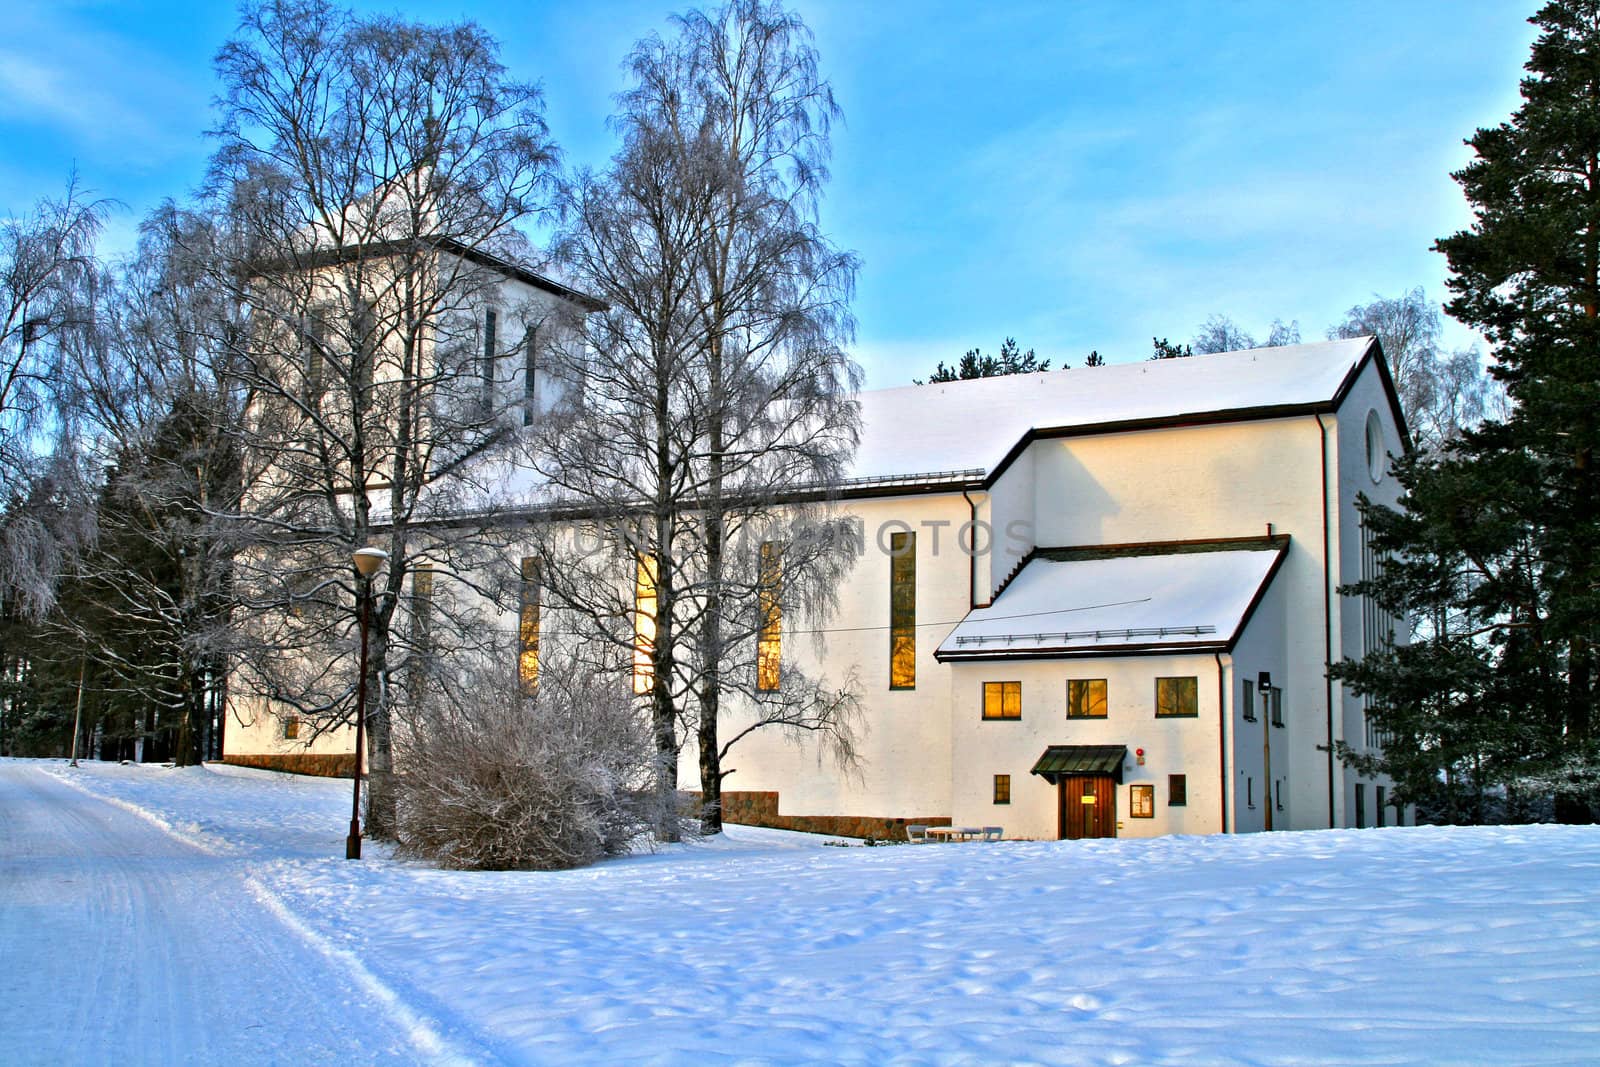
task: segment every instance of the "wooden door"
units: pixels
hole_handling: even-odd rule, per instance
[[[1059,809],[1058,824],[1059,836],[1063,839],[1104,838],[1115,837],[1115,812],[1116,792],[1115,783],[1109,775],[1095,776],[1067,776],[1062,778],[1058,786]]]

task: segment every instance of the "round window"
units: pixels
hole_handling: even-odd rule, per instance
[[[1373,483],[1381,481],[1388,463],[1388,459],[1381,420],[1377,412],[1374,410],[1370,411],[1366,421],[1365,444],[1367,466]]]

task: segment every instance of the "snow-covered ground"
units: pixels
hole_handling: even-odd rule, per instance
[[[802,835],[733,828],[722,842],[672,848],[571,873],[456,874],[393,861],[372,844],[359,864],[342,859],[350,784],[245,770],[0,761],[0,1063],[262,1062],[737,1063],[1519,1064],[1600,1063],[1600,828],[1399,829],[1122,841],[834,848]]]

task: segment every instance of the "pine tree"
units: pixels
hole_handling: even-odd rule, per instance
[[[1508,121],[1471,137],[1477,158],[1454,175],[1476,211],[1473,227],[1437,242],[1451,267],[1449,313],[1489,338],[1512,406],[1505,420],[1487,422],[1437,454],[1403,459],[1396,468],[1406,492],[1399,515],[1366,508],[1378,548],[1393,555],[1383,579],[1353,588],[1421,619],[1419,641],[1335,672],[1372,696],[1379,725],[1400,735],[1389,747],[1420,746],[1424,763],[1478,789],[1503,785],[1512,801],[1521,794],[1552,797],[1558,818],[1587,821],[1592,816],[1600,777],[1592,719],[1595,690],[1595,641],[1600,638],[1600,479],[1594,467],[1600,425],[1600,98],[1600,0],[1556,0],[1531,19],[1540,30],[1521,88],[1523,103]],[[1366,755],[1397,774],[1414,754]],[[1414,787],[1430,780],[1426,766],[1407,771]]]
[[[1014,338],[1006,337],[997,355],[986,355],[978,348],[969,349],[954,367],[948,366],[941,360],[928,382],[934,384],[981,378],[1048,371],[1050,367],[1050,359],[1039,360],[1033,348],[1022,353]],[[920,379],[915,384],[924,384]]]

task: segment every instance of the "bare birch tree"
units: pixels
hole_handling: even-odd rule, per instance
[[[0,598],[7,611],[19,611],[36,618],[49,609],[53,599],[52,579],[85,531],[80,508],[34,507],[28,503],[60,498],[57,491],[78,481],[70,433],[70,416],[64,413],[57,387],[68,378],[64,365],[69,348],[82,344],[95,327],[95,296],[103,275],[94,250],[109,202],[89,200],[73,178],[60,199],[41,199],[29,213],[7,217],[0,225],[0,486],[4,486],[4,521],[0,523]],[[51,487],[29,487],[33,479],[43,476]]]
[[[420,569],[491,595],[504,534],[493,516],[502,454],[521,425],[522,398],[510,385],[527,332],[546,326],[552,304],[525,305],[504,294],[528,248],[514,227],[538,213],[554,159],[536,87],[509,79],[492,39],[472,23],[438,27],[353,14],[320,0],[279,0],[245,8],[240,34],[219,55],[223,118],[209,185],[214,204],[240,236],[238,257],[225,271],[251,316],[250,358],[241,379],[253,400],[242,421],[243,537],[234,564],[242,621],[233,682],[298,714],[315,731],[353,723],[357,575],[349,562],[352,548],[372,544],[388,550],[390,562],[375,582],[368,692],[369,833],[393,835],[392,709],[399,692],[389,679],[407,668],[408,628],[395,625],[403,600],[430,595],[409,578]],[[435,641],[473,646],[498,641],[498,633],[471,617],[473,597],[440,597],[428,607]],[[498,331],[484,309],[498,308]]]
[[[606,551],[587,568],[551,567],[575,585],[559,595],[618,644],[632,641],[642,662],[636,676],[651,698],[664,789],[671,787],[679,728],[691,729],[700,764],[702,829],[720,831],[724,760],[733,741],[765,726],[817,735],[848,760],[855,698],[848,680],[809,679],[781,654],[782,628],[825,618],[855,549],[826,505],[845,472],[856,442],[858,370],[841,347],[853,329],[848,308],[857,262],[822,236],[816,214],[836,107],[803,23],[775,5],[741,1],[708,15],[696,10],[676,20],[675,38],[643,40],[628,61],[634,80],[617,121],[626,142],[609,175],[581,179],[569,198],[571,227],[562,248],[586,284],[613,307],[590,336],[588,366],[574,366],[571,414],[546,434],[543,464],[558,502],[584,509]],[[616,559],[636,555],[649,586],[650,617],[643,619],[634,583],[616,581]]]

